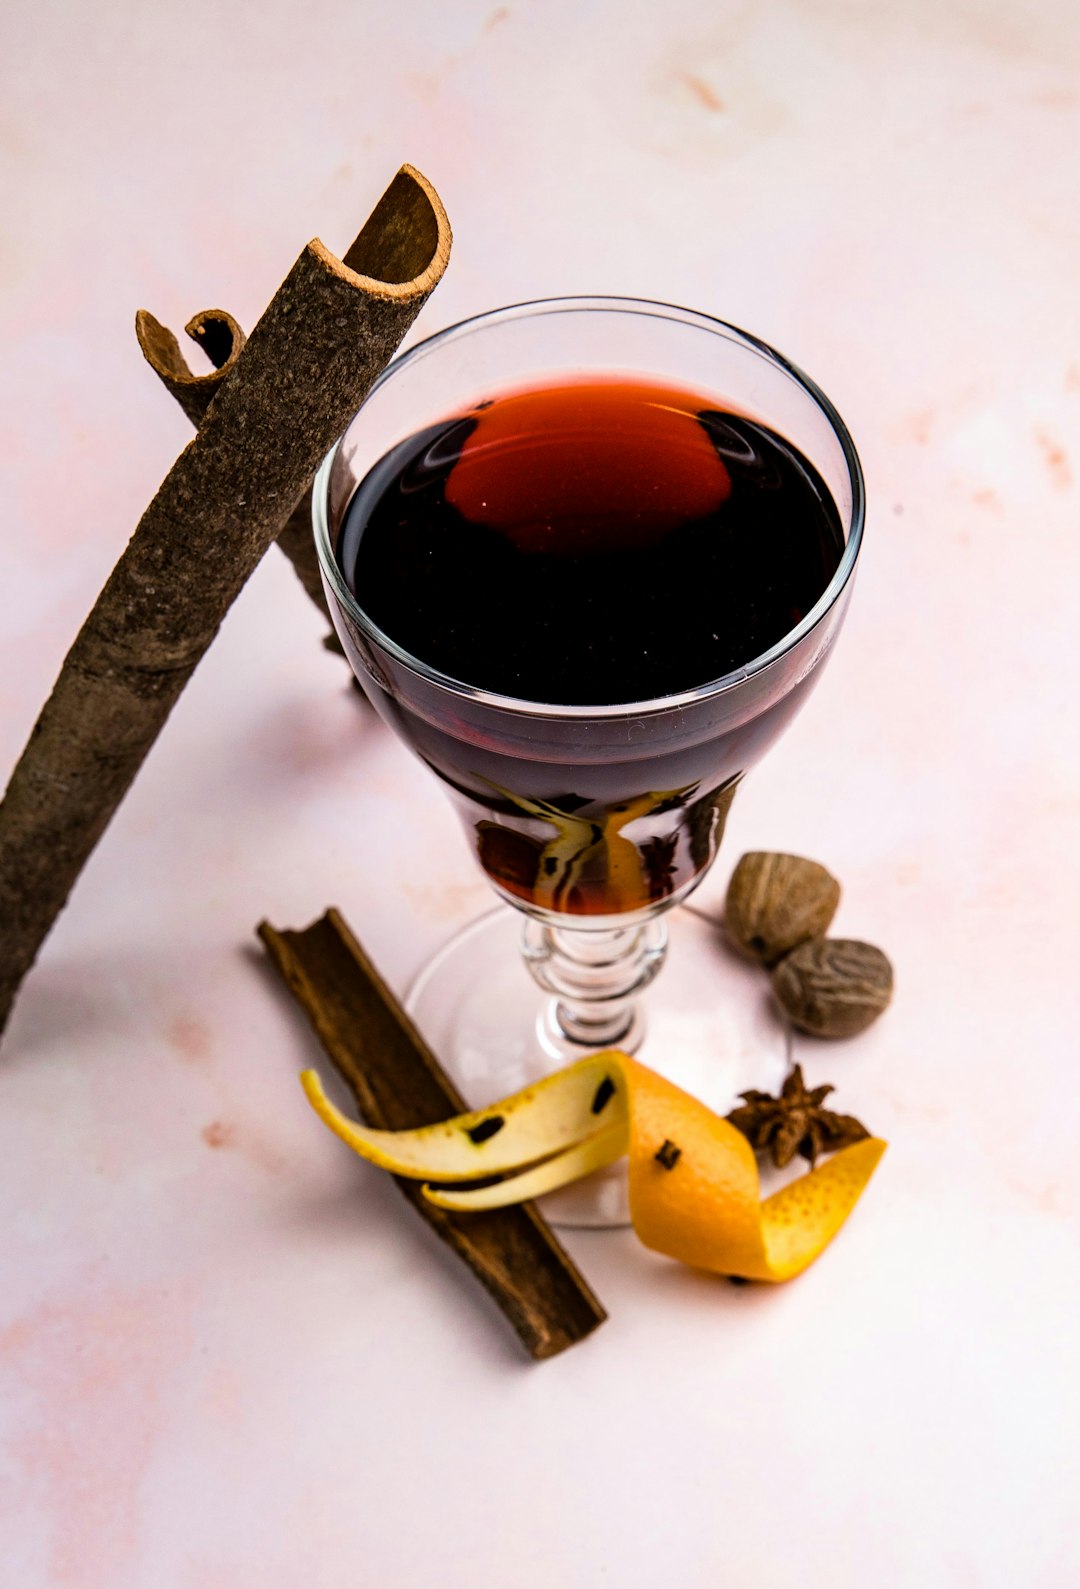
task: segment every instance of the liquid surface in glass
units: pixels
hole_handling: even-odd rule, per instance
[[[760,656],[794,628],[827,587],[845,547],[839,515],[818,472],[790,442],[750,418],[722,411],[691,393],[641,382],[608,380],[565,384],[513,393],[412,435],[380,460],[356,491],[339,535],[337,557],[348,584],[367,615],[406,651],[456,680],[504,695],[554,704],[609,704],[649,700],[703,685]]]

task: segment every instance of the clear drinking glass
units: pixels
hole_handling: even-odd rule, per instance
[[[392,362],[319,472],[313,496],[316,541],[331,613],[353,669],[380,715],[443,781],[482,867],[504,904],[460,932],[418,976],[406,1005],[472,1106],[479,1107],[598,1047],[620,1046],[724,1113],[747,1086],[776,1089],[788,1068],[789,1035],[768,995],[767,978],[726,951],[711,923],[680,906],[715,858],[737,782],[775,740],[805,700],[840,630],[864,529],[864,491],[858,456],[839,414],[812,381],[765,344],[721,321],[673,306],[624,298],[548,299],[492,311],[435,335]],[[380,630],[348,587],[334,555],[345,512],[362,479],[392,447],[418,431],[504,393],[583,376],[646,379],[691,391],[771,427],[816,465],[838,508],[846,544],[838,568],[815,606],[778,644],[728,674],[674,695],[627,704],[561,705],[502,696],[441,674]],[[626,1220],[625,1177],[617,1165],[544,1201],[561,1223],[607,1225]],[[610,887],[618,870],[633,879],[649,878],[649,889]],[[658,985],[640,998],[664,964],[670,939],[674,951]]]

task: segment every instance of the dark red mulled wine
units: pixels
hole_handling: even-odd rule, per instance
[[[377,706],[452,788],[491,881],[513,898],[560,913],[618,915],[687,889],[712,859],[735,783],[793,715],[807,680],[762,695],[759,710],[713,734],[680,736],[670,718],[631,707],[702,687],[754,661],[787,636],[817,603],[837,568],[845,545],[840,515],[819,473],[794,445],[761,423],[678,389],[643,381],[593,378],[510,393],[417,432],[385,454],[360,483],[342,521],[335,553],[345,580],[368,619],[414,659],[472,689],[554,708],[627,705],[625,747],[609,711],[605,728],[610,748],[598,757],[586,731],[569,736],[557,717],[506,708],[506,734],[470,729],[467,699],[440,714],[411,710],[360,654]]]

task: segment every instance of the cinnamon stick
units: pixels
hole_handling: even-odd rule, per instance
[[[197,429],[219,388],[230,372],[246,339],[235,319],[223,310],[202,311],[185,325],[185,333],[201,346],[216,368],[200,375],[192,374],[175,336],[147,311],[140,308],[136,316],[136,334],[145,359]],[[307,594],[327,620],[328,631],[323,643],[328,650],[344,655],[332,623],[321,580],[312,527],[310,486],[301,497],[277,537],[277,546],[286,554]]]
[[[327,1056],[353,1093],[360,1116],[373,1128],[404,1129],[431,1124],[461,1112],[467,1105],[355,939],[339,912],[333,908],[303,931],[279,930],[264,921],[257,930],[279,973],[305,1011]],[[487,1289],[534,1359],[549,1358],[585,1337],[605,1319],[606,1313],[533,1204],[467,1215],[443,1210],[425,1201],[416,1181],[393,1177],[402,1193],[442,1240],[454,1250]]]
[[[418,172],[403,166],[342,261],[316,239],[307,245],[213,396],[195,438],[179,457],[150,505],[77,637],[0,803],[0,1031],[18,988],[88,858],[232,603],[308,484],[323,456],[346,426],[443,273],[450,249],[450,229],[437,194]]]

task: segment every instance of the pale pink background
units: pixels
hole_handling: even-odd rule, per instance
[[[257,919],[300,925],[336,900],[396,986],[488,899],[445,803],[426,774],[356,705],[284,560],[272,553],[244,593],[84,877],[20,1002],[0,1056],[0,1578],[15,1589],[429,1589],[589,1589],[601,1585],[1057,1589],[1077,1582],[1077,912],[1080,755],[1076,736],[1080,358],[1080,13],[1069,1],[927,0],[442,4],[9,1],[2,13],[4,232],[0,253],[0,412],[6,464],[0,593],[0,769],[13,763],[78,623],[188,429],[140,360],[131,325],[139,304],[177,328],[199,307],[224,304],[249,326],[309,235],[343,250],[400,160],[417,163],[440,187],[457,233],[452,265],[418,330],[527,295],[597,291],[660,296],[722,315],[776,343],[822,381],[858,435],[872,498],[864,563],[843,643],[805,714],[736,801],[727,853],[699,897],[715,904],[743,848],[787,848],[822,858],[846,885],[838,930],[884,944],[898,967],[896,1008],[861,1040],[801,1050],[808,1068],[893,1144],[857,1216],[820,1265],[789,1289],[736,1289],[652,1259],[625,1232],[568,1238],[612,1314],[591,1342],[540,1368],[522,1362],[506,1329],[376,1174],[341,1152],[304,1107],[294,1078],[310,1046],[252,950]]]

